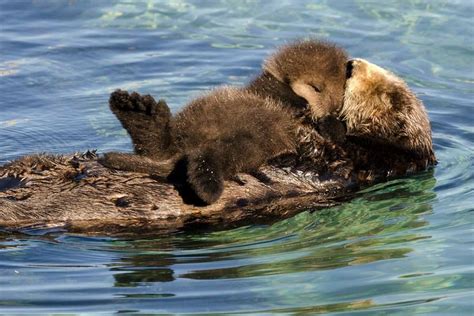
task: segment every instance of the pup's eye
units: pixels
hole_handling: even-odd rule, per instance
[[[321,93],[321,90],[318,86],[312,85],[311,86],[315,92],[320,93]]]

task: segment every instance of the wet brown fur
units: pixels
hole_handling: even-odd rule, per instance
[[[0,167],[0,231],[18,230],[33,233],[57,232],[66,230],[74,233],[107,234],[167,234],[175,230],[227,229],[243,225],[271,223],[294,215],[308,208],[315,209],[332,206],[351,197],[345,188],[334,182],[319,183],[306,176],[266,165],[261,168],[262,173],[273,180],[271,184],[264,183],[247,174],[239,174],[245,185],[230,181],[225,181],[225,189],[220,199],[211,205],[203,207],[183,203],[183,199],[171,184],[144,173],[129,172],[107,168],[98,163],[94,154],[89,152],[72,156],[34,155],[24,157]]]
[[[422,103],[409,88],[404,81],[391,72],[362,59],[355,59],[349,62],[350,73],[346,83],[344,106],[341,111],[340,115],[347,125],[348,135],[370,139],[374,145],[380,144],[393,146],[417,156],[421,159],[426,159],[428,164],[432,164],[436,162],[433,150],[431,128],[427,113]]]

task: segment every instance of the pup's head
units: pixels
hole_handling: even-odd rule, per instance
[[[341,118],[346,122],[348,135],[362,136],[377,139],[394,146],[413,153],[424,158],[428,158],[431,162],[435,161],[432,144],[431,128],[427,113],[422,103],[408,87],[405,82],[394,74],[374,64],[362,59],[352,59],[347,64],[347,77],[343,107],[340,114]]]
[[[301,40],[286,46],[284,46],[266,60],[263,67],[264,71],[268,72],[281,82],[288,84],[295,93],[307,101],[313,119],[317,119],[329,114],[338,113],[342,105],[344,93],[344,87],[346,72],[346,64],[348,57],[345,51],[341,48],[331,43],[315,40]]]

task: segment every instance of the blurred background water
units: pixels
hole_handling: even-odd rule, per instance
[[[258,73],[263,59],[279,45],[298,37],[315,36],[337,42],[354,56],[366,58],[401,75],[425,103],[432,122],[436,152],[440,163],[434,170],[371,187],[346,204],[319,212],[307,212],[270,226],[250,226],[228,231],[200,234],[178,234],[165,237],[129,239],[75,236],[62,233],[31,232],[30,236],[0,233],[0,314],[117,312],[142,313],[254,313],[307,314],[326,313],[374,315],[468,315],[474,313],[473,273],[474,147],[474,88],[474,2],[446,0],[360,1],[245,1],[237,0],[203,1],[177,0],[166,1],[98,0],[0,0],[0,163],[34,152],[65,153],[89,149],[131,151],[131,141],[107,107],[108,94],[117,88],[135,90],[166,99],[174,112],[199,93],[221,84],[243,85]]]

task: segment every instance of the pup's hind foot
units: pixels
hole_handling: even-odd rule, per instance
[[[136,153],[145,156],[159,156],[170,144],[169,126],[171,115],[169,108],[164,100],[155,101],[154,98],[149,95],[142,96],[136,92],[130,93],[119,89],[113,92],[110,97],[109,102],[110,108],[130,135],[132,139]]]
[[[161,118],[169,119],[170,111],[165,101],[160,99],[157,103],[151,95],[145,95],[143,96],[136,92],[133,92],[130,94],[126,91],[119,89],[111,94],[109,101],[111,108],[121,111],[142,113],[146,115],[149,119],[157,120]]]

